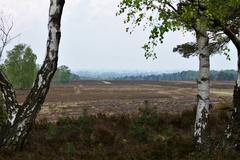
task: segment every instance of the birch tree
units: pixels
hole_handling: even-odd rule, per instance
[[[166,0],[122,0],[119,6],[120,8],[119,14],[123,14],[126,13],[126,18],[125,23],[131,23],[133,27],[130,30],[130,32],[136,27],[143,23],[144,27],[150,29],[149,37],[149,41],[143,47],[145,51],[145,55],[147,58],[152,56],[157,57],[154,49],[158,44],[163,42],[164,36],[166,32],[179,30],[181,28],[187,31],[192,31],[196,36],[197,51],[199,56],[199,75],[197,83],[198,90],[197,97],[197,108],[195,124],[194,131],[194,135],[197,149],[201,149],[206,142],[205,136],[207,136],[206,130],[208,117],[209,113],[209,79],[210,63],[209,36],[209,32],[212,25],[212,16],[208,9],[209,5],[209,1],[199,0],[182,0],[178,1]],[[129,31],[129,28],[126,29]]]
[[[209,42],[209,38],[207,32],[207,27],[204,19],[203,22],[199,23],[196,28],[195,33],[196,31],[196,39],[198,48],[199,56],[199,75],[197,83],[198,89],[197,102],[196,119],[195,121],[194,136],[196,140],[197,146],[198,147],[204,143],[205,143],[203,138],[205,138],[206,130],[209,112],[209,85],[210,79],[209,81],[210,73],[210,53],[208,47]]]
[[[239,144],[240,136],[240,79],[240,23],[240,2],[233,0],[234,1],[223,0],[217,1],[211,0],[208,4],[208,9],[212,12],[210,20],[211,24],[212,22],[212,27],[211,31],[218,35],[217,39],[214,43],[210,44],[209,50],[211,54],[221,53],[226,55],[229,60],[229,50],[227,44],[232,41],[237,51],[237,57],[238,61],[237,70],[237,77],[233,93],[233,110],[230,122],[225,132],[226,137],[233,143],[236,149],[240,150],[240,142]],[[177,46],[174,50],[180,52],[184,57],[188,57],[191,55],[196,55],[196,44],[192,43],[188,43],[181,45]]]
[[[210,20],[214,27],[214,32],[218,32],[217,35],[221,35],[219,41],[218,41],[210,47],[210,52],[213,54],[217,53],[221,53],[221,52],[227,56],[227,59],[229,59],[229,50],[227,46],[230,40],[231,40],[235,47],[237,51],[237,57],[238,61],[237,66],[237,77],[234,88],[233,95],[233,110],[231,118],[228,126],[225,132],[226,138],[233,144],[236,149],[240,150],[240,142],[239,144],[240,136],[240,35],[240,6],[239,1],[235,0],[230,1],[226,0],[219,0],[217,1],[211,0],[208,7],[211,10],[212,16]],[[181,53],[184,57],[188,57],[192,55],[196,55],[196,43],[187,43],[185,44],[179,45],[173,50]]]
[[[234,33],[231,29],[230,27],[226,27],[225,32],[231,40],[236,48],[237,50],[238,61],[237,64],[237,79],[235,83],[233,94],[233,110],[230,123],[229,124],[227,127],[226,131],[226,135],[228,139],[231,139],[236,141],[235,143],[235,147],[239,149],[240,149],[240,144],[238,141],[240,137],[240,129],[239,131],[240,123],[240,37],[238,36],[240,33]]]
[[[238,58],[237,67],[237,79],[235,83],[233,94],[233,110],[230,122],[228,126],[227,125],[226,134],[227,138],[232,141],[236,149],[240,150],[240,142],[239,144],[240,136],[240,84],[240,11],[239,13],[240,7],[240,2],[237,0],[228,1],[224,0],[222,0],[215,4],[215,9],[217,8],[219,9],[215,11],[213,15],[214,19],[213,21],[215,25],[223,31],[227,37],[231,40],[235,47],[237,51],[237,60]]]
[[[33,86],[23,104],[19,104],[16,99],[16,95],[14,90],[12,86],[6,78],[1,69],[0,74],[0,87],[3,94],[5,104],[5,108],[7,116],[7,120],[5,125],[1,131],[0,136],[0,147],[8,148],[10,149],[21,150],[23,146],[25,140],[30,131],[38,113],[39,112],[47,94],[49,89],[52,78],[57,68],[59,46],[61,34],[60,28],[61,24],[61,18],[65,0],[50,0],[49,16],[48,27],[48,34],[47,47],[45,59],[39,71],[38,71],[36,79]]]

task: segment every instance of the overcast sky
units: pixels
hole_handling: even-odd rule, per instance
[[[164,43],[159,46],[158,51],[158,59],[154,60],[150,59],[146,60],[144,56],[144,52],[141,47],[147,40],[147,33],[138,28],[132,35],[125,32],[125,26],[121,17],[115,17],[117,10],[118,0],[66,0],[62,21],[62,37],[60,46],[59,61],[59,65],[67,65],[73,70],[87,70],[110,71],[116,70],[147,71],[193,70],[198,70],[198,57],[186,59],[175,53],[172,53],[172,48],[178,44],[189,41],[194,40],[194,38],[191,34],[175,33],[169,33],[166,37]],[[22,34],[8,46],[7,51],[15,45],[19,43],[24,43],[30,45],[36,54],[38,58],[37,62],[41,64],[45,55],[47,34],[47,27],[49,0],[0,0],[0,15],[10,15],[14,23],[14,29],[13,34]],[[219,70],[224,69],[236,69],[236,50],[231,45],[231,61],[227,61],[225,56],[211,56],[211,69]]]

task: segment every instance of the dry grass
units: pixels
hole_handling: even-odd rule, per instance
[[[146,100],[160,112],[165,113],[179,113],[185,110],[191,110],[196,104],[196,82],[166,82],[160,81],[156,82],[134,81],[111,81],[107,84],[101,81],[80,81],[65,85],[52,85],[42,110],[37,120],[46,119],[50,121],[56,121],[61,116],[77,117],[81,114],[83,109],[87,108],[90,113],[94,115],[101,113],[108,115],[129,114],[137,114],[139,107],[144,107],[144,101]],[[211,85],[212,88],[211,93],[211,101],[214,105],[222,99],[218,97],[222,97],[227,98],[232,96],[233,82],[213,82]],[[28,91],[26,90],[19,90],[17,93],[18,100],[22,102]]]
[[[233,95],[233,89],[211,89],[211,94],[214,94],[212,95],[223,97],[224,96],[225,97],[229,97]]]

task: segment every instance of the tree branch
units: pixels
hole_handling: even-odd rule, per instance
[[[4,100],[6,107],[6,113],[7,111],[9,125],[13,125],[18,109],[18,103],[16,99],[16,96],[15,91],[12,86],[8,81],[2,71],[0,71],[0,86],[4,99]]]
[[[231,40],[239,51],[240,51],[240,42],[236,35],[235,36],[235,32],[234,34],[229,26],[224,28],[224,32]]]

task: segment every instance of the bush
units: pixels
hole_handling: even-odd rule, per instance
[[[156,108],[150,107],[147,100],[146,102],[145,100],[145,107],[139,109],[139,116],[135,117],[135,120],[134,118],[129,126],[129,135],[133,137],[134,137],[140,141],[145,142],[149,141],[153,138],[151,134],[152,130],[157,128],[159,124],[159,116],[158,116]]]
[[[81,133],[82,131],[83,139],[84,144],[89,145],[91,145],[92,141],[91,138],[92,132],[93,134],[94,128],[93,130],[94,121],[93,117],[89,116],[87,112],[88,111],[84,109],[83,114],[83,115],[78,118],[77,123],[80,130]]]
[[[67,117],[59,117],[57,123],[57,125],[64,126],[66,126],[72,124],[72,120],[73,121],[71,118]]]
[[[92,140],[96,143],[102,144],[105,145],[112,145],[114,143],[115,139],[116,133],[114,133],[114,131],[110,129],[105,126],[101,125],[98,125],[94,131],[91,137],[91,141]]]
[[[50,141],[56,140],[58,136],[58,129],[56,125],[54,124],[48,124],[47,127],[47,132],[46,139]]]

